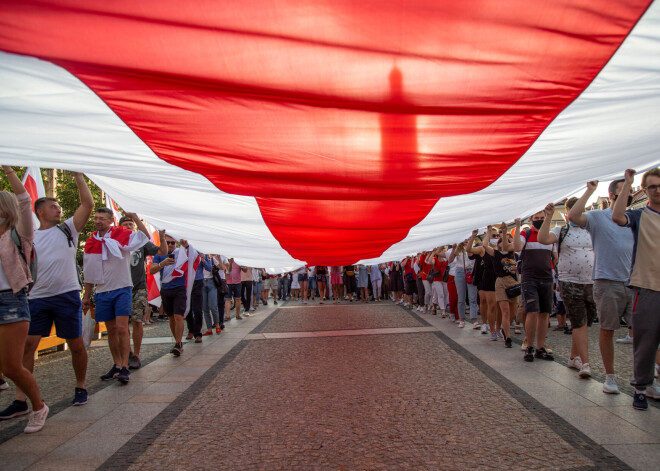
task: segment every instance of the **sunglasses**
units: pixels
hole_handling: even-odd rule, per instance
[[[172,242],[168,241],[165,243],[168,245],[176,245],[176,242]]]

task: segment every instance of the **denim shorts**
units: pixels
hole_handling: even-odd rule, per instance
[[[132,312],[132,286],[127,287],[100,293],[96,293],[94,298],[95,302],[95,320],[98,322],[105,322],[113,320],[120,316],[131,316]]]
[[[225,295],[225,300],[231,300],[232,298],[240,300],[241,296],[241,283],[237,283],[239,284],[228,284],[228,291]]]
[[[53,296],[29,300],[31,315],[31,322],[28,334],[37,336],[48,337],[54,323],[56,330],[56,335],[63,339],[70,340],[78,338],[82,335],[82,306],[79,289]]]
[[[23,290],[15,294],[10,290],[0,291],[0,325],[24,321],[30,322],[30,311],[27,296],[25,290]]]

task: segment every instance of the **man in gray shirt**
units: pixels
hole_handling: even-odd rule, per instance
[[[620,325],[620,319],[622,315],[630,327],[632,323],[632,290],[628,287],[633,247],[633,234],[629,228],[620,226],[612,222],[612,209],[596,210],[585,212],[585,204],[598,187],[598,181],[587,182],[587,190],[571,209],[568,215],[571,221],[586,229],[591,235],[594,250],[593,293],[598,312],[600,328],[599,341],[601,355],[606,372],[606,380],[602,391],[611,394],[618,394],[619,390],[614,369],[614,348],[613,335]],[[620,193],[624,179],[612,181],[608,190],[610,201],[614,202]]]

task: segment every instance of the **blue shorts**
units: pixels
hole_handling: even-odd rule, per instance
[[[74,290],[59,295],[29,300],[30,309],[32,318],[28,334],[45,337],[50,336],[51,330],[54,322],[56,330],[56,335],[61,338],[68,340],[76,339],[82,335],[82,305],[79,290]]]
[[[131,316],[132,312],[132,286],[95,294],[95,318],[96,322],[105,322],[113,320],[119,316]]]
[[[298,281],[299,283],[304,282],[308,282],[308,274],[298,274]]]
[[[19,292],[14,294],[12,290],[4,290],[0,292],[0,325],[24,321],[30,322],[30,311],[25,290]]]
[[[241,296],[241,283],[237,283],[239,284],[228,284],[228,291],[225,295],[225,300],[231,300],[232,298],[240,300]]]

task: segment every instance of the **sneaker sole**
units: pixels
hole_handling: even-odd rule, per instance
[[[118,380],[121,384],[125,384],[124,385],[129,383],[130,379],[120,379]]]
[[[610,391],[603,389],[603,392],[607,394],[620,394],[620,391],[618,390],[614,391]]]
[[[579,373],[579,377],[582,378],[586,379],[591,377],[591,373]]]
[[[25,411],[17,412],[9,416],[4,416],[0,417],[0,420],[8,420],[18,416],[25,415],[29,413],[29,409]]]
[[[106,378],[102,377],[100,379],[104,381],[108,381],[116,379],[118,375],[116,375],[110,378]]]
[[[86,402],[73,402],[72,405],[75,406],[79,406],[84,405],[88,403],[88,401],[84,401]]]

